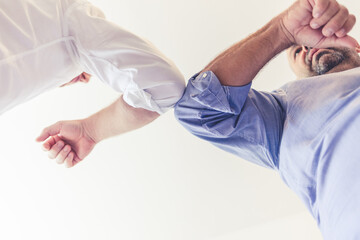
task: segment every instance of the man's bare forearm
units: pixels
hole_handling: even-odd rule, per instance
[[[347,35],[353,27],[356,21],[354,15],[349,13],[346,7],[339,4],[334,0],[297,0],[285,11],[276,17],[261,29],[252,35],[240,42],[236,44],[220,55],[205,68],[204,71],[213,71],[223,85],[234,86],[241,86],[250,83],[261,69],[275,56],[293,44],[304,45],[317,48],[340,47],[354,48],[359,47],[359,43],[353,38]]]
[[[261,29],[233,46],[221,54],[216,58],[207,66],[204,69],[204,71],[213,71],[223,85],[232,86],[242,86],[251,82],[262,68],[274,57],[279,53],[292,45],[284,35],[284,30],[281,24],[279,17],[276,17]]]
[[[139,108],[135,108],[129,105],[121,97],[112,104],[91,116],[83,120],[84,122],[85,129],[91,137],[96,143],[107,138],[114,136],[137,129],[151,122],[156,119],[159,115],[158,113]]]

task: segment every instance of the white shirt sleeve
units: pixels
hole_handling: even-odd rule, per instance
[[[102,11],[85,1],[82,1],[69,8],[65,15],[65,22],[64,33],[75,38],[73,49],[76,53],[80,64],[85,71],[97,77],[104,82],[108,84],[115,90],[122,93],[125,101],[132,106],[158,112],[160,115],[173,106],[182,96],[185,86],[184,78],[175,65],[168,59],[149,42],[125,30],[113,23],[106,20]]]

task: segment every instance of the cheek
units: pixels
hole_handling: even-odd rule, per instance
[[[309,75],[309,71],[308,66],[307,66],[301,61],[297,61],[290,64],[292,70],[298,78],[302,78],[307,76]]]
[[[289,63],[290,67],[294,73],[297,73],[298,72],[298,68],[299,68],[296,63],[295,60],[289,60]]]
[[[310,66],[307,64],[306,59],[306,54],[305,52],[301,52],[296,59],[295,63],[297,68],[300,69],[302,70],[300,71],[305,71],[309,70]]]

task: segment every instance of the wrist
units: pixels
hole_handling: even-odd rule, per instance
[[[80,120],[80,124],[81,124],[84,136],[85,136],[96,144],[102,140],[101,135],[100,137],[96,130],[96,124],[94,119],[94,115],[87,118]]]
[[[285,23],[287,16],[288,12],[287,10],[281,14],[277,17],[273,19],[274,24],[277,29],[278,35],[278,39],[280,42],[284,47],[284,49],[286,49],[291,46],[295,43],[295,39],[288,29],[287,28]]]

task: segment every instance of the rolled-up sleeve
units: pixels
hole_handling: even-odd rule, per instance
[[[162,114],[174,105],[182,96],[185,86],[184,78],[173,62],[167,58],[149,42],[139,37],[111,22],[106,20],[102,11],[85,1],[79,1],[76,5],[69,9],[65,15],[66,21],[65,33],[73,37],[74,41],[73,50],[77,56],[80,65],[89,73],[94,75],[105,83],[111,86],[115,90],[123,94],[124,100],[130,105],[137,108],[142,108]]]
[[[277,168],[278,164],[278,154],[284,119],[283,109],[279,101],[280,93],[271,93],[259,92],[252,89],[250,84],[239,87],[222,86],[215,74],[210,71],[195,76],[190,79],[182,99],[175,105],[175,115],[179,122],[188,130],[195,135],[209,142],[226,151],[234,154],[244,159],[265,167],[272,168]]]

